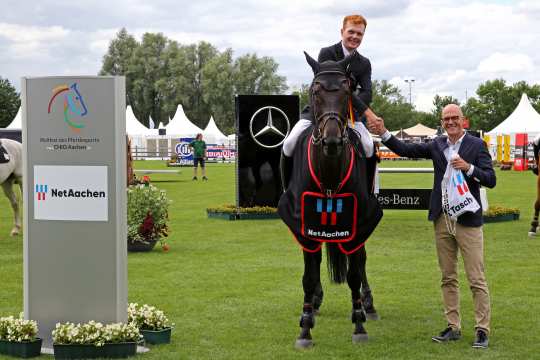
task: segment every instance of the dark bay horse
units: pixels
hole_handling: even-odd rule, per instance
[[[377,198],[371,193],[375,168],[375,156],[368,158],[356,134],[347,125],[351,87],[347,69],[350,57],[338,62],[328,61],[321,63],[304,54],[314,73],[314,78],[310,90],[312,116],[314,124],[303,132],[299,138],[293,154],[293,167],[288,185],[279,202],[278,212],[303,249],[304,273],[302,280],[304,295],[303,309],[300,321],[301,332],[296,342],[296,348],[310,348],[313,344],[311,330],[315,324],[315,315],[322,301],[323,293],[320,280],[321,250],[322,244],[326,242],[328,270],[331,280],[336,283],[348,283],[351,292],[352,306],[351,319],[354,325],[352,340],[356,342],[367,340],[367,333],[363,325],[366,320],[365,303],[362,298],[361,289],[362,281],[368,286],[365,274],[366,255],[364,244],[383,216]]]

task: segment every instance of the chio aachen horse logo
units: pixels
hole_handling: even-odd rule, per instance
[[[86,126],[83,123],[73,120],[77,117],[82,117],[86,116],[88,112],[82,96],[77,88],[78,83],[73,83],[69,88],[67,84],[61,85],[53,89],[53,94],[49,102],[48,109],[48,113],[51,114],[52,106],[56,98],[63,98],[63,112],[64,120],[69,127],[75,132],[80,132],[80,130]],[[59,97],[60,93],[64,96]]]

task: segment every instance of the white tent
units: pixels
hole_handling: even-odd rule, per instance
[[[166,127],[167,136],[190,137],[195,137],[199,133],[203,133],[202,129],[193,124],[186,116],[183,109],[182,105],[178,105],[177,110],[173,118]]]
[[[212,116],[211,117],[206,127],[203,132],[203,139],[206,143],[222,145],[228,143],[227,136],[222,133],[217,126]]]
[[[12,121],[6,128],[7,129],[15,130],[16,129],[22,129],[22,119],[21,108],[20,106],[16,115]]]
[[[130,105],[128,105],[126,109],[126,133],[131,136],[142,136],[153,135],[155,132],[149,129],[137,120]]]
[[[515,141],[515,134],[520,133],[527,133],[529,138],[531,140],[540,133],[540,115],[531,105],[527,95],[523,92],[520,102],[512,113],[503,122],[487,133],[493,137],[497,135],[510,135],[512,145]],[[493,139],[491,142],[494,143]]]

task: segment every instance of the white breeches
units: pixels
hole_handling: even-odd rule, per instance
[[[285,156],[292,157],[299,135],[312,124],[311,120],[304,119],[300,119],[294,126],[285,140],[283,144],[283,152]],[[356,122],[354,128],[358,132],[360,136],[362,146],[366,154],[366,157],[370,157],[373,155],[374,151],[373,139],[365,126],[362,122]]]

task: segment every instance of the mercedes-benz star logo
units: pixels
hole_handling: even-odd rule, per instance
[[[276,148],[282,144],[289,133],[290,129],[290,123],[288,118],[286,114],[280,109],[276,107],[272,106],[266,106],[259,109],[255,112],[251,118],[249,128],[252,139],[259,145],[265,148]],[[253,126],[255,122],[260,122],[260,120],[257,120],[257,115],[267,109],[266,125],[256,133],[254,133],[254,128]],[[280,129],[274,125],[272,114],[274,112],[277,116],[276,112],[281,115],[284,119],[286,124],[286,129]],[[273,142],[269,144],[262,141],[263,135],[275,135],[271,138],[282,138],[279,142],[275,143]],[[261,115],[259,119],[263,118]]]

